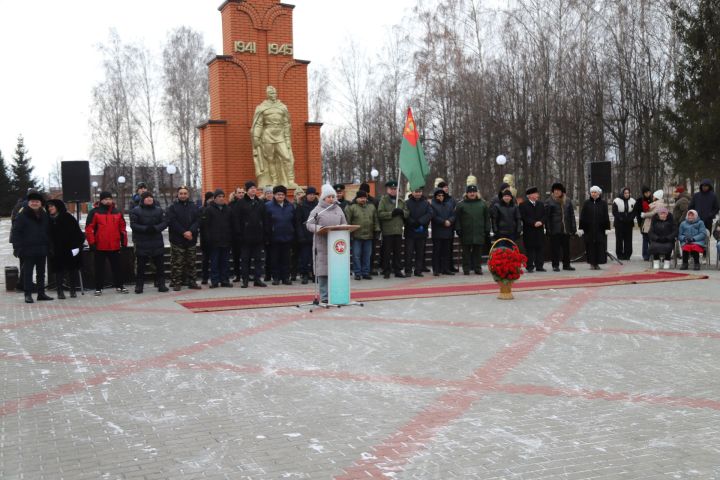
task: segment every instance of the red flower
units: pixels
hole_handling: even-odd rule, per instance
[[[511,248],[498,248],[493,250],[488,261],[488,267],[495,280],[505,283],[510,283],[518,279],[524,273],[523,269],[527,264],[527,257],[521,254],[516,245]]]

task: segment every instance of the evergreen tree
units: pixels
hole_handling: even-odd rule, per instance
[[[36,179],[32,177],[34,167],[30,165],[31,158],[24,144],[24,137],[20,135],[17,142],[15,153],[13,159],[14,163],[11,165],[12,175],[11,184],[13,193],[16,198],[25,196],[29,188],[38,189],[38,183]]]
[[[673,161],[676,173],[682,178],[696,178],[717,175],[717,166],[720,162],[720,81],[720,8],[717,0],[701,0],[690,4],[672,2],[673,28],[678,43],[676,69],[673,85],[674,106],[665,111],[665,131],[666,145]]]
[[[0,150],[0,217],[9,216],[16,200],[13,196],[11,182],[2,152]]]

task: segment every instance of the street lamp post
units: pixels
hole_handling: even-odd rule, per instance
[[[120,211],[124,211],[125,202],[124,191],[124,187],[126,180],[127,179],[123,176],[119,176],[117,180],[117,182],[120,186],[121,193],[120,194],[121,199],[120,202]]]
[[[176,167],[173,165],[169,165],[165,168],[170,178],[170,202],[172,202],[173,197],[172,197],[174,189],[173,184],[173,176],[177,171]]]

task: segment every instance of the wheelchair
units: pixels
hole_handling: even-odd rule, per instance
[[[710,233],[706,228],[706,246],[703,252],[700,256],[700,261],[701,269],[704,263],[706,268],[711,268],[711,256],[710,239],[712,238]],[[673,269],[678,269],[678,263],[682,261],[682,252],[679,240],[676,239],[671,260]],[[716,234],[720,237],[720,232],[717,224],[714,229],[713,236]],[[720,260],[716,254],[716,268],[720,271]],[[719,237],[715,237],[717,241]]]

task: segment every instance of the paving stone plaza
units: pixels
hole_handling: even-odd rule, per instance
[[[367,303],[365,307],[315,311],[284,308],[193,314],[175,302],[186,299],[258,294],[258,289],[225,289],[158,293],[149,285],[144,295],[103,295],[25,305],[21,294],[0,294],[0,479],[15,479],[541,479],[719,479],[720,470],[720,274],[713,266],[705,280],[517,293],[515,301],[503,302],[490,295],[443,297]],[[354,282],[354,288],[467,282],[470,277],[430,277]],[[592,272],[582,263],[572,277],[645,270],[648,266],[636,256],[627,264]],[[263,288],[262,294],[307,291],[309,286]],[[3,265],[16,264],[5,242],[0,249]],[[7,238],[9,222],[1,221],[0,237]],[[492,282],[488,274],[473,281]]]

